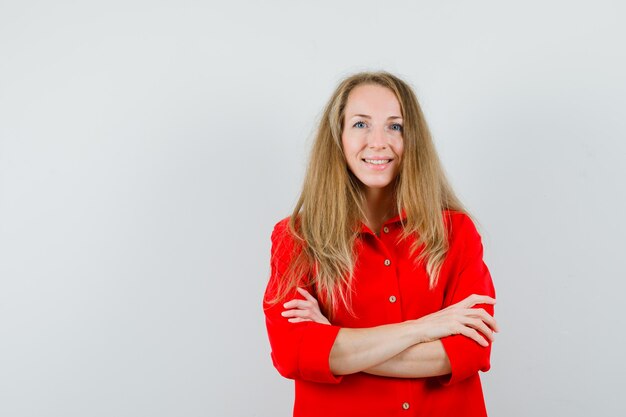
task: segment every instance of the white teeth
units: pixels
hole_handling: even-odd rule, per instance
[[[364,161],[371,164],[379,165],[389,163],[390,161],[389,159],[383,160],[377,160],[365,159]]]

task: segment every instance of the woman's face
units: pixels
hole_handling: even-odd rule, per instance
[[[403,151],[402,119],[400,105],[395,95],[390,89],[374,84],[364,84],[356,87],[349,93],[344,114],[342,140],[343,149],[349,169],[368,189],[383,189],[392,183],[398,173],[400,161]]]

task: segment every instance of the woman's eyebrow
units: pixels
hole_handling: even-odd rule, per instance
[[[358,117],[371,119],[371,116],[364,114],[356,114],[349,117],[351,118]],[[403,117],[399,116],[391,116],[387,118],[387,120],[394,119],[400,119]]]

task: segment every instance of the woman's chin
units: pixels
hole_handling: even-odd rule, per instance
[[[370,181],[364,182],[362,181],[364,188],[375,191],[378,191],[388,189],[391,185],[392,187],[392,181]]]

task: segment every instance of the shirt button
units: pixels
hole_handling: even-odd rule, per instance
[[[402,407],[404,410],[408,410],[410,406],[408,402],[404,402],[402,405]]]
[[[385,259],[384,264],[385,266],[389,266],[391,263],[392,262],[388,259]]]
[[[389,229],[386,225],[384,228],[383,226],[383,231],[384,233],[388,233],[389,231]]]
[[[395,303],[397,299],[396,296],[393,295],[389,297],[389,301],[392,303]]]

